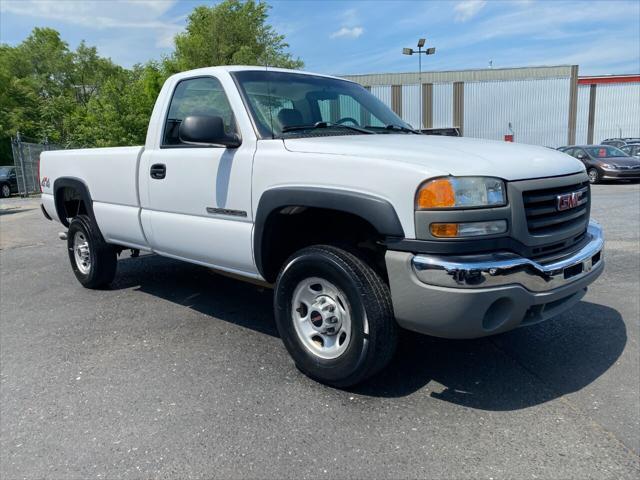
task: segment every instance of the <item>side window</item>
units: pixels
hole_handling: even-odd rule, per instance
[[[219,81],[212,77],[202,77],[200,78],[188,79],[180,81],[174,91],[169,108],[164,130],[162,145],[180,145],[179,132],[180,123],[187,117],[195,115],[218,116],[222,118],[227,134],[236,133],[236,127],[233,113],[223,88]]]
[[[574,154],[574,148],[568,148],[563,150],[563,153],[573,156]]]
[[[586,152],[582,149],[578,148],[574,149],[574,150],[572,155],[576,158],[580,157],[578,156],[582,156],[585,158],[587,157]]]

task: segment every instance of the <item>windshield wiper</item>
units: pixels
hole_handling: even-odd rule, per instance
[[[418,134],[422,134],[422,133],[414,129],[403,126],[393,124],[385,125],[385,129],[389,130],[406,132],[411,133]]]
[[[362,133],[369,134],[374,133],[363,128],[349,125],[340,124],[321,121],[314,124],[304,125],[286,126],[282,128],[282,133],[286,133],[295,131],[308,130],[318,129],[325,128],[343,128]]]
[[[378,126],[368,125],[363,127],[375,133],[388,133],[394,131],[418,134],[422,134],[420,131],[403,126],[393,124],[389,124],[385,126]]]

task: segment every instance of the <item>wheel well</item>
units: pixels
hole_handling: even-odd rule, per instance
[[[380,242],[385,238],[369,222],[357,215],[337,210],[313,207],[287,206],[271,212],[266,219],[262,239],[262,274],[267,281],[274,282],[282,266],[288,257],[301,248],[316,244],[327,244],[341,247],[351,251],[366,261],[386,279],[386,270],[384,260],[385,247]]]
[[[69,220],[80,214],[89,214],[89,210],[82,193],[76,188],[72,186],[65,186],[56,190],[55,199],[56,209],[59,217],[63,224],[68,226]]]

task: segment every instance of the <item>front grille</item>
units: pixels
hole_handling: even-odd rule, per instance
[[[586,227],[588,219],[590,197],[589,182],[576,184],[554,188],[527,191],[523,192],[523,201],[526,215],[528,230],[531,235],[547,235],[555,233],[560,233],[564,230],[568,230],[582,224]],[[584,190],[583,198],[587,200],[576,207],[558,211],[558,196]]]

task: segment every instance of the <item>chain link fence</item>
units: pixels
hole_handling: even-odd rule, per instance
[[[28,141],[18,133],[11,141],[14,164],[16,168],[16,179],[18,192],[22,196],[40,192],[39,179],[39,158],[41,153],[46,150],[57,150],[62,148],[57,145],[48,143],[47,141],[41,143]]]

